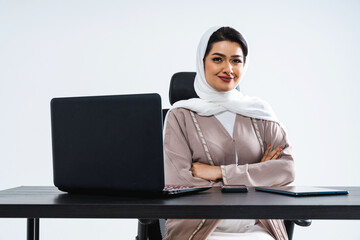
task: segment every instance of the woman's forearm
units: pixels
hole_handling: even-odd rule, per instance
[[[201,163],[196,162],[192,164],[191,170],[194,177],[198,177],[203,179],[211,181],[215,181],[222,178],[222,175],[220,166],[213,166]]]

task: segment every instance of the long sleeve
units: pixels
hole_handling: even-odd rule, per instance
[[[290,183],[294,178],[294,166],[290,148],[285,134],[280,127],[269,121],[259,121],[259,131],[262,138],[261,142],[266,145],[270,143],[274,147],[280,144],[284,146],[284,149],[280,159],[276,160],[271,160],[264,163],[259,163],[262,155],[259,139],[256,135],[250,118],[239,115],[236,118],[237,124],[234,128],[234,138],[229,133],[216,118],[215,116],[201,116],[196,114],[192,115],[189,110],[183,109],[173,109],[168,115],[164,135],[165,180],[167,184],[184,185],[210,185],[215,186],[223,183],[232,184],[261,185],[280,185]],[[179,236],[187,236],[190,232],[194,239],[204,239],[213,232],[220,220],[209,219],[204,221],[200,219],[192,221],[181,219],[167,220],[166,235],[164,239],[175,239]],[[221,166],[223,174],[223,181],[219,181],[214,182],[194,177],[190,169],[192,162],[198,162],[217,166]],[[273,225],[282,220],[260,220],[265,228],[275,236],[276,230],[286,234],[285,227],[277,228],[281,225]],[[237,153],[240,165],[235,164],[235,149]],[[269,221],[274,222],[274,224],[265,224]],[[211,164],[208,154],[210,154],[212,161]]]
[[[265,148],[269,144],[271,144],[271,150],[279,145],[284,147],[279,159],[266,161],[262,163],[260,162],[250,164],[236,165],[237,164],[222,165],[221,167],[224,184],[244,184],[250,186],[271,186],[286,185],[294,181],[295,175],[295,168],[292,153],[292,149],[287,140],[286,134],[278,124],[273,122],[262,120],[264,121],[259,121],[259,131],[262,136]]]
[[[193,159],[189,143],[189,139],[186,128],[186,122],[185,117],[180,111],[180,114],[174,114],[175,110],[168,113],[164,137],[164,148],[165,170],[165,181],[167,185],[186,185],[207,186],[211,184],[210,181],[195,177],[194,178],[191,171],[192,157]]]

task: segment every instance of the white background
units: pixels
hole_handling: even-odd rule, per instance
[[[52,166],[49,101],[52,97],[155,92],[160,93],[163,99],[163,106],[168,107],[168,87],[171,76],[174,72],[195,70],[195,51],[201,35],[212,25],[228,25],[234,27],[244,34],[249,44],[249,68],[240,88],[245,94],[259,96],[270,103],[287,129],[294,148],[297,173],[295,185],[350,186],[360,186],[359,172],[360,166],[358,137],[360,133],[359,80],[358,66],[360,62],[360,1],[355,0],[281,1],[274,0],[240,1],[185,0],[177,1],[6,1],[0,1],[0,190],[23,185],[52,185]],[[41,219],[41,239],[134,239],[137,227],[137,220],[75,220]],[[310,228],[296,228],[294,239],[360,239],[360,221],[324,221],[315,220]],[[26,221],[22,219],[0,219],[0,239],[25,239]]]

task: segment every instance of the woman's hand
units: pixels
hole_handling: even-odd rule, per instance
[[[283,149],[282,147],[284,146],[280,145],[274,149],[269,153],[271,147],[270,143],[267,147],[267,148],[261,160],[261,162],[264,162],[269,160],[278,159],[278,158],[280,155]]]
[[[205,164],[197,162],[195,162],[194,164],[193,162],[191,169],[193,176],[207,180],[212,180],[214,181],[222,178],[222,175],[220,166],[212,166]]]

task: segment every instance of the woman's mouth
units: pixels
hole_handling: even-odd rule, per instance
[[[224,76],[218,76],[222,81],[229,82],[233,79],[232,77]]]

